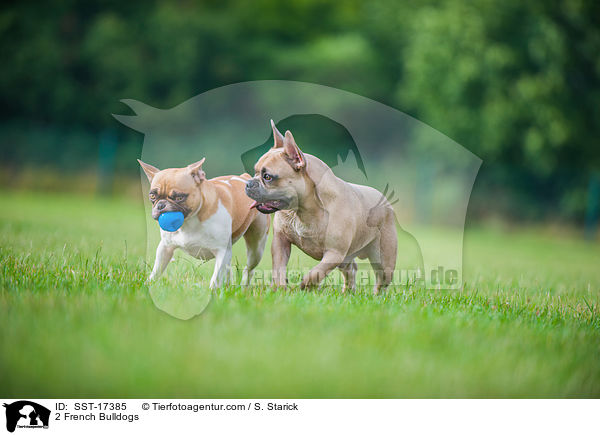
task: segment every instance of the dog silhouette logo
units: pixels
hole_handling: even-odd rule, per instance
[[[365,216],[365,226],[375,232],[382,213],[392,208],[402,251],[395,264],[392,282],[397,285],[422,285],[430,289],[461,289],[463,284],[463,235],[471,192],[482,161],[479,157],[433,128],[391,107],[342,90],[310,83],[266,80],[232,84],[205,92],[169,108],[156,108],[135,100],[121,100],[133,113],[128,115],[112,115],[121,123],[145,135],[141,158],[164,167],[182,167],[204,156],[210,164],[210,176],[245,172],[252,175],[258,160],[273,147],[274,139],[269,120],[281,131],[289,130],[302,151],[319,159],[330,169],[311,181],[316,186],[329,186],[338,178],[349,184],[367,186],[383,193],[380,201],[370,204]],[[150,291],[156,306],[179,318],[179,311],[189,319],[189,312],[200,313],[207,305],[175,300],[183,293],[164,290],[156,284]],[[159,234],[151,214],[147,213],[147,261],[153,263]],[[147,198],[149,187],[144,173],[140,173],[143,198]],[[144,206],[150,212],[150,203],[145,199]],[[366,276],[365,285],[372,278]]]
[[[6,427],[9,432],[14,432],[16,428],[48,428],[51,411],[45,407],[32,401],[22,400],[7,404],[2,404],[6,409]]]

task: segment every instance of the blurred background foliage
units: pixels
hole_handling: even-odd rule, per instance
[[[25,1],[4,3],[0,12],[0,47],[3,65],[0,71],[0,134],[2,183],[7,187],[64,188],[64,177],[85,178],[86,174],[97,174],[101,137],[109,131],[117,137],[113,190],[139,176],[136,160],[144,138],[113,120],[110,113],[130,113],[118,100],[130,97],[160,108],[170,108],[206,90],[245,80],[284,79],[314,82],[350,91],[382,102],[410,114],[447,135],[482,158],[484,162],[474,190],[471,217],[500,216],[505,219],[582,221],[590,202],[588,193],[600,169],[600,3],[594,0],[414,1],[236,0],[174,1],[89,1],[59,0],[46,3]],[[86,186],[82,180],[72,184]]]

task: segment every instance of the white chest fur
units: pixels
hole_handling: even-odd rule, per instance
[[[166,245],[181,248],[193,257],[201,259],[209,259],[214,258],[215,252],[226,247],[231,243],[232,219],[227,210],[220,201],[216,212],[206,220],[201,222],[196,216],[188,217],[180,229],[174,232],[168,232],[161,230],[161,236],[162,240]]]

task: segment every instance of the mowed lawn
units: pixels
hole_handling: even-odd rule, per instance
[[[1,192],[0,235],[0,396],[9,397],[366,397],[600,397],[600,245],[565,235],[533,230],[498,231],[467,227],[465,238],[465,287],[459,291],[427,291],[412,287],[398,287],[376,297],[365,291],[343,295],[335,286],[308,293],[297,289],[274,292],[263,287],[225,288],[213,292],[211,301],[203,314],[185,322],[156,309],[144,283],[150,267],[145,262],[146,230],[143,204],[122,199],[97,199],[64,195]],[[235,245],[239,264],[244,262],[243,244]],[[211,263],[198,269],[203,280],[213,267]],[[270,267],[270,256],[264,257],[261,267]],[[301,265],[305,258],[294,253],[296,264]]]

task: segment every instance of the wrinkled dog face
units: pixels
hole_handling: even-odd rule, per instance
[[[274,136],[274,147],[261,157],[255,166],[255,176],[246,183],[246,194],[257,203],[253,204],[261,213],[273,213],[279,210],[290,209],[296,209],[298,205],[298,198],[303,196],[306,187],[304,175],[305,161],[304,156],[296,144],[291,132],[287,131],[284,137],[276,128],[272,120],[271,122]]]
[[[279,210],[294,208],[297,206],[297,201],[298,193],[302,191],[304,187],[304,180],[302,176],[291,168],[289,164],[285,161],[282,150],[271,150],[263,155],[255,167],[255,176],[246,183],[246,194],[258,203],[254,205],[261,213],[272,213]]]
[[[172,168],[161,170],[138,160],[151,183],[149,195],[149,199],[152,205],[152,216],[155,220],[163,213],[167,212],[178,211],[182,212],[186,219],[190,213],[198,210],[202,204],[201,188],[202,182],[206,179],[204,173],[201,169],[204,159],[187,167],[183,168]]]
[[[199,191],[190,175],[180,173],[175,169],[167,169],[158,173],[154,178],[151,184],[149,195],[149,199],[152,204],[152,217],[156,220],[163,212],[181,211],[186,218],[191,212],[197,208],[200,199]]]

